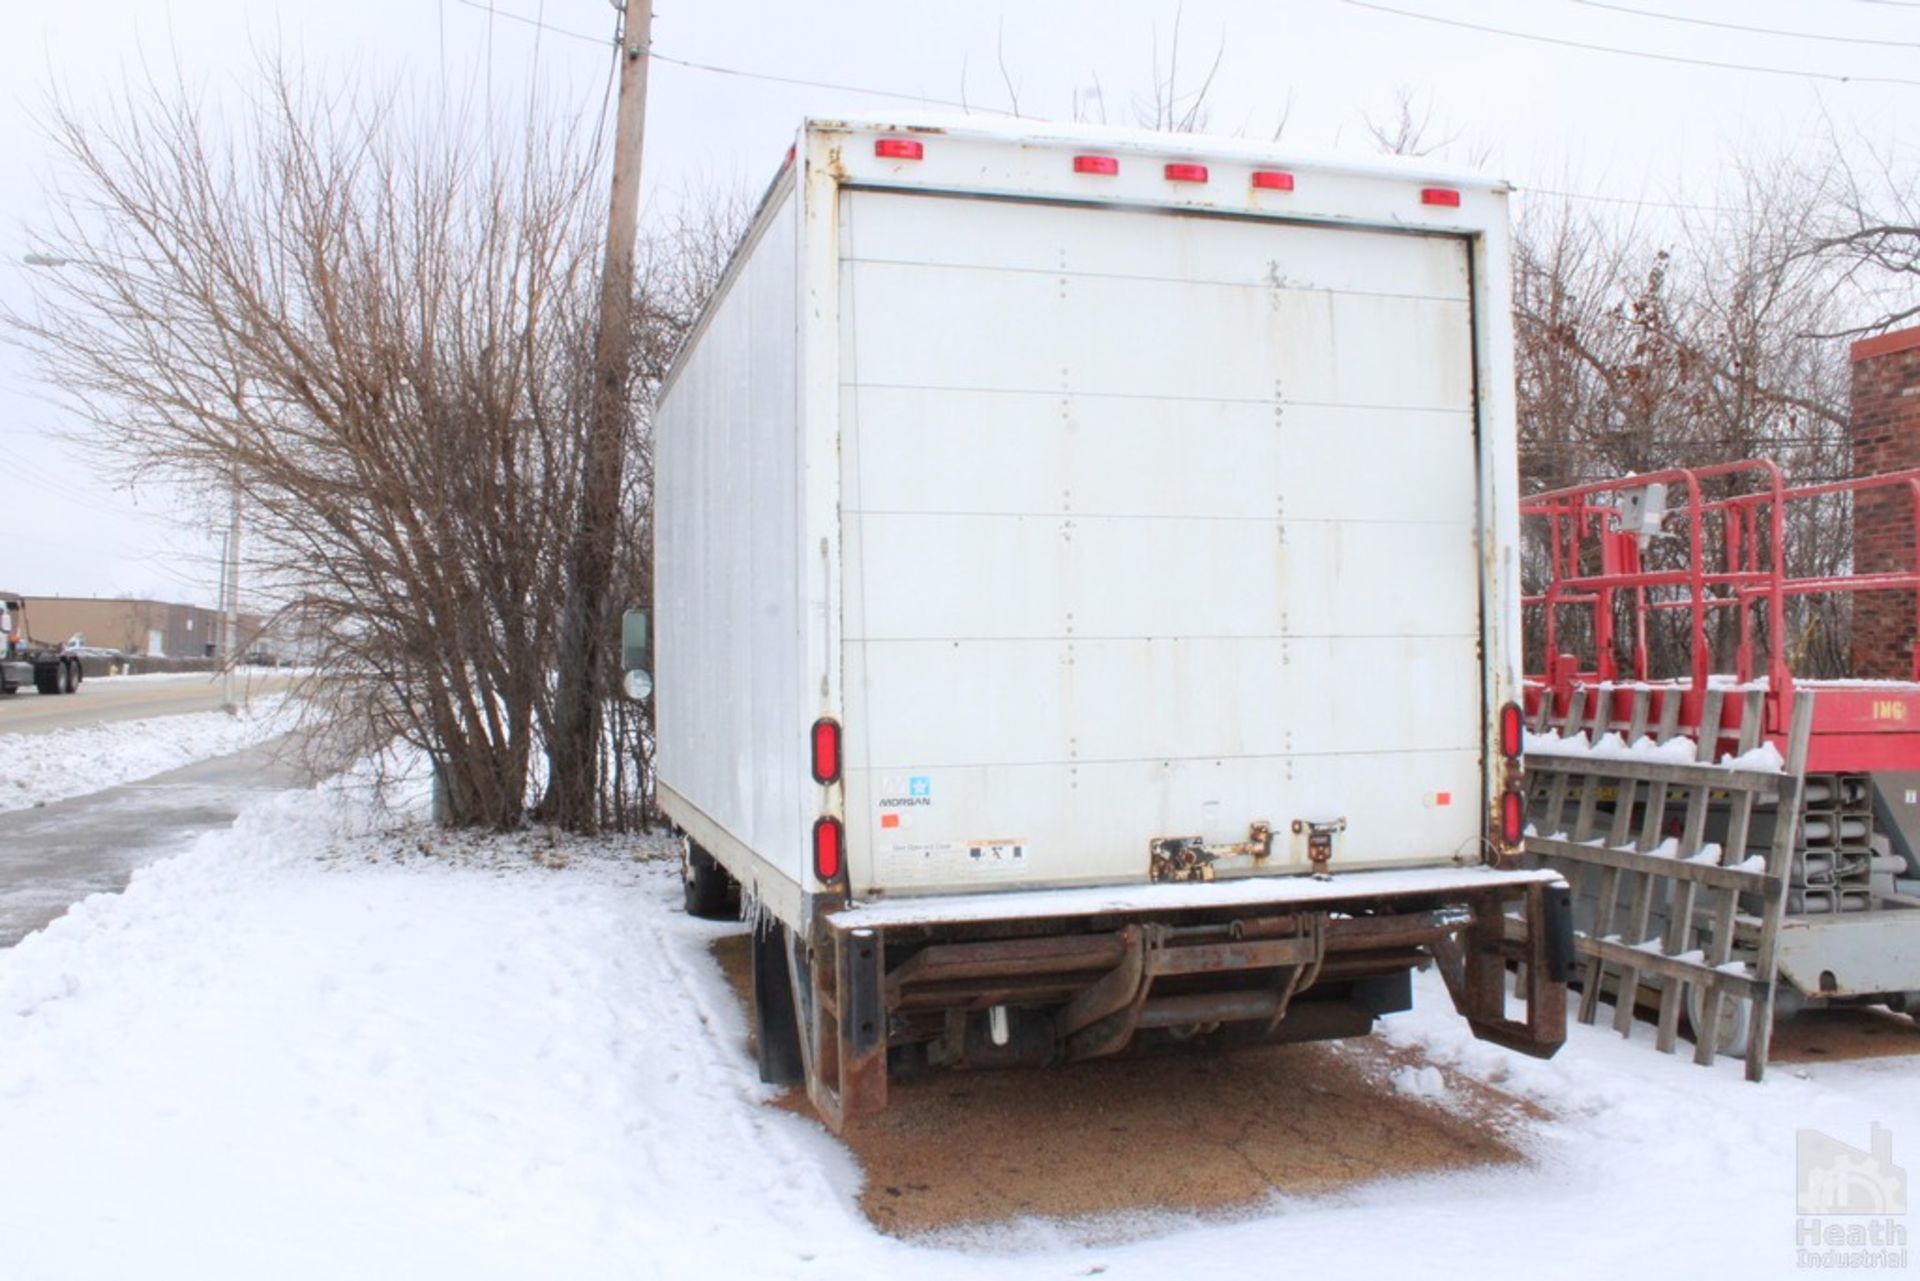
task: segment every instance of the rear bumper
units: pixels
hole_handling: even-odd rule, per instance
[[[1343,874],[1326,881],[1303,876],[920,898],[858,904],[818,903],[807,966],[811,1031],[807,1079],[815,1104],[833,1126],[885,1106],[889,1052],[954,1067],[1049,1063],[1110,1056],[1155,1039],[1256,1043],[1364,1035],[1377,1015],[1407,1006],[1407,973],[1437,962],[1459,1009],[1478,1036],[1536,1056],[1552,1055],[1565,1038],[1565,982],[1572,952],[1567,887],[1552,871],[1446,867]],[[1526,963],[1524,1016],[1508,1017],[1507,966],[1512,960]]]
[[[845,906],[826,915],[825,922],[834,929],[897,929],[904,926],[962,925],[969,922],[1004,922],[1122,916],[1145,917],[1176,913],[1309,906],[1316,910],[1338,910],[1343,904],[1392,902],[1433,896],[1470,897],[1563,879],[1551,870],[1435,867],[1342,873],[1321,881],[1309,875],[1247,877],[1207,882],[1166,882],[877,900]]]

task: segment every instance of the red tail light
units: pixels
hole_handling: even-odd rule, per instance
[[[1500,744],[1502,756],[1516,758],[1522,754],[1524,747],[1523,719],[1521,709],[1517,703],[1508,703],[1500,711]]]
[[[811,768],[813,781],[820,784],[829,784],[838,780],[841,773],[841,740],[840,727],[834,719],[822,717],[813,724],[811,734]]]
[[[1118,161],[1114,157],[1098,155],[1077,155],[1073,161],[1073,171],[1079,173],[1105,175],[1116,175],[1119,170]]]
[[[831,884],[841,876],[843,860],[843,826],[837,818],[827,816],[817,820],[813,828],[813,855],[815,876],[818,881]]]
[[[1523,838],[1525,823],[1525,802],[1520,790],[1510,789],[1503,793],[1501,804],[1501,835],[1503,843],[1510,846],[1519,845]]]
[[[1440,207],[1460,207],[1461,197],[1459,191],[1447,188],[1429,187],[1421,190],[1421,201],[1424,205]]]
[[[1251,184],[1254,188],[1281,191],[1293,191],[1295,186],[1294,176],[1291,172],[1281,171],[1255,171],[1251,177]]]
[[[874,152],[877,157],[904,160],[922,160],[924,153],[923,144],[919,141],[910,139],[882,138],[875,141]]]
[[[1167,164],[1164,169],[1164,177],[1169,181],[1205,183],[1209,180],[1209,172],[1206,166],[1198,164],[1177,162]]]

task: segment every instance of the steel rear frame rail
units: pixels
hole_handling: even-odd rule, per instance
[[[1537,1057],[1551,1057],[1566,1039],[1566,991],[1573,957],[1569,889],[1563,882],[1541,879],[1381,903],[1356,884],[1354,898],[1260,910],[1244,907],[1169,912],[1157,919],[1081,920],[1075,933],[1039,932],[1008,921],[849,927],[835,922],[836,899],[817,903],[811,946],[795,946],[792,974],[809,1098],[834,1131],[888,1106],[889,1049],[920,1046],[932,1062],[954,1067],[1034,1065],[1109,1057],[1138,1049],[1144,1032],[1162,1030],[1178,1040],[1213,1036],[1228,1044],[1276,1043],[1366,1034],[1378,1013],[1405,1007],[1405,998],[1380,1000],[1413,969],[1437,963],[1455,1004],[1479,1038]],[[1518,964],[1523,1015],[1509,1016],[1507,975]]]

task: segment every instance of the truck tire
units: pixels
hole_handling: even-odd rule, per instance
[[[76,659],[71,659],[63,662],[63,692],[67,694],[73,694],[77,692],[83,678],[81,663]]]
[[[36,691],[42,695],[51,695],[61,693],[63,684],[61,664],[57,663],[35,664],[34,675]]]
[[[729,909],[731,878],[723,867],[705,850],[688,840],[685,846],[683,878],[687,914],[704,919],[729,919],[733,914]]]
[[[773,920],[755,928],[752,935],[752,985],[754,1028],[760,1078],[765,1083],[782,1086],[796,1085],[804,1079],[804,1063],[789,960],[790,936],[785,926]]]
[[[1733,1057],[1745,1056],[1751,1034],[1752,1006],[1751,1001],[1723,996],[1715,1044],[1716,1053]],[[1697,986],[1690,984],[1686,987],[1685,1002],[1686,1012],[1697,1041],[1704,1033],[1706,1000]]]

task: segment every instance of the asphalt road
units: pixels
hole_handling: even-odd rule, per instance
[[[0,696],[0,733],[33,733],[96,723],[217,709],[223,705],[223,686],[218,674],[184,674],[177,676],[88,679],[73,695],[40,695],[28,689],[11,696]],[[293,678],[283,672],[241,672],[242,686],[253,694],[282,691],[290,687]]]

